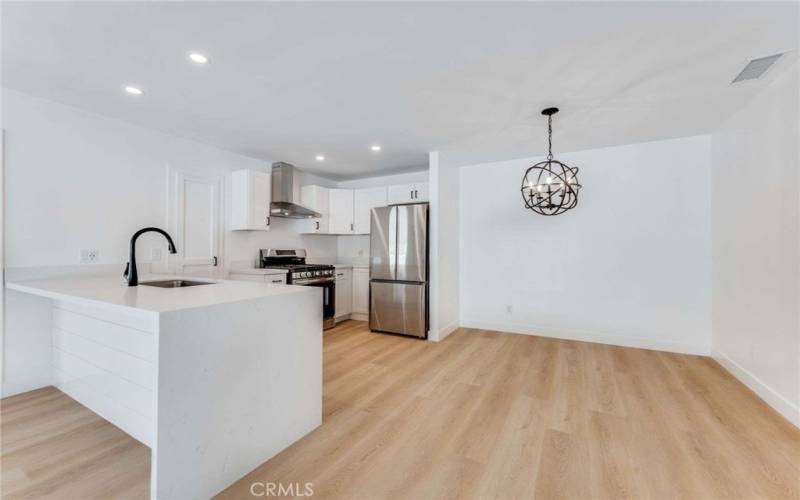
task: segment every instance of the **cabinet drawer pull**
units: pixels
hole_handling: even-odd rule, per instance
[[[278,280],[272,280],[272,283],[281,283],[284,281],[280,279],[276,279]]]

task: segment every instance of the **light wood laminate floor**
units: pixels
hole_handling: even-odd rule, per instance
[[[251,483],[312,484],[314,497],[355,499],[498,498],[798,498],[800,490],[800,433],[710,358],[552,339],[461,329],[439,344],[370,333],[363,322],[349,321],[324,334],[324,425],[222,492],[221,499],[251,498]],[[55,389],[48,388],[2,400],[2,498],[76,498],[147,497],[150,451]]]

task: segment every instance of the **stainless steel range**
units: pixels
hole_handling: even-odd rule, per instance
[[[331,265],[306,264],[307,251],[303,249],[260,249],[259,268],[283,269],[288,270],[287,277],[287,284],[318,287],[323,289],[323,329],[332,328],[335,324],[335,268]]]

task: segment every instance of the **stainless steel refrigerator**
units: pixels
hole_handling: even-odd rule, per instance
[[[371,330],[375,331],[408,335],[423,338],[427,338],[428,324],[428,203],[372,208],[371,213],[370,254],[370,292],[369,325]]]

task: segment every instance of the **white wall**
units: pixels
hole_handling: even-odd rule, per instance
[[[7,245],[6,266],[13,267],[78,264],[81,248],[98,248],[100,253],[100,263],[126,263],[129,237],[134,231],[147,225],[166,227],[166,167],[225,172],[237,168],[263,168],[265,163],[155,132],[73,108],[3,89],[3,126],[6,131],[6,223]],[[148,242],[162,243],[157,235],[149,235],[148,240],[142,239],[142,260],[149,260]]]
[[[459,239],[460,203],[460,170],[456,167],[447,164],[446,156],[437,152],[431,152],[429,156],[430,176],[430,278],[431,298],[430,302],[431,316],[430,339],[437,341],[442,340],[459,326],[459,273],[460,251]]]
[[[178,138],[3,88],[3,126],[6,131],[6,201],[7,267],[77,265],[81,249],[96,248],[100,251],[99,264],[120,264],[120,270],[128,258],[128,240],[134,231],[148,225],[166,227],[166,210],[167,166],[222,175],[239,168],[268,169],[269,163],[220,150],[206,145]],[[313,255],[336,255],[336,241],[298,236],[285,220],[274,220],[271,232],[226,232],[228,254],[226,260],[254,260],[258,248],[274,246],[309,247]],[[138,258],[143,262],[149,261],[151,246],[165,246],[159,235],[144,235],[140,241]],[[321,182],[317,177],[306,175],[305,182]]]
[[[713,268],[713,348],[717,359],[770,404],[800,427],[800,176],[798,114],[800,85],[796,63],[783,69],[772,81],[755,83],[766,86],[758,96],[725,123],[712,137],[713,165],[712,176]]]
[[[682,352],[709,353],[711,336],[710,307],[710,136],[694,137],[555,155],[559,160],[580,168],[579,179],[583,186],[577,208],[555,217],[540,216],[524,208],[519,189],[524,170],[541,158],[531,158],[462,167],[460,196],[461,324],[465,326],[655,348]]]

